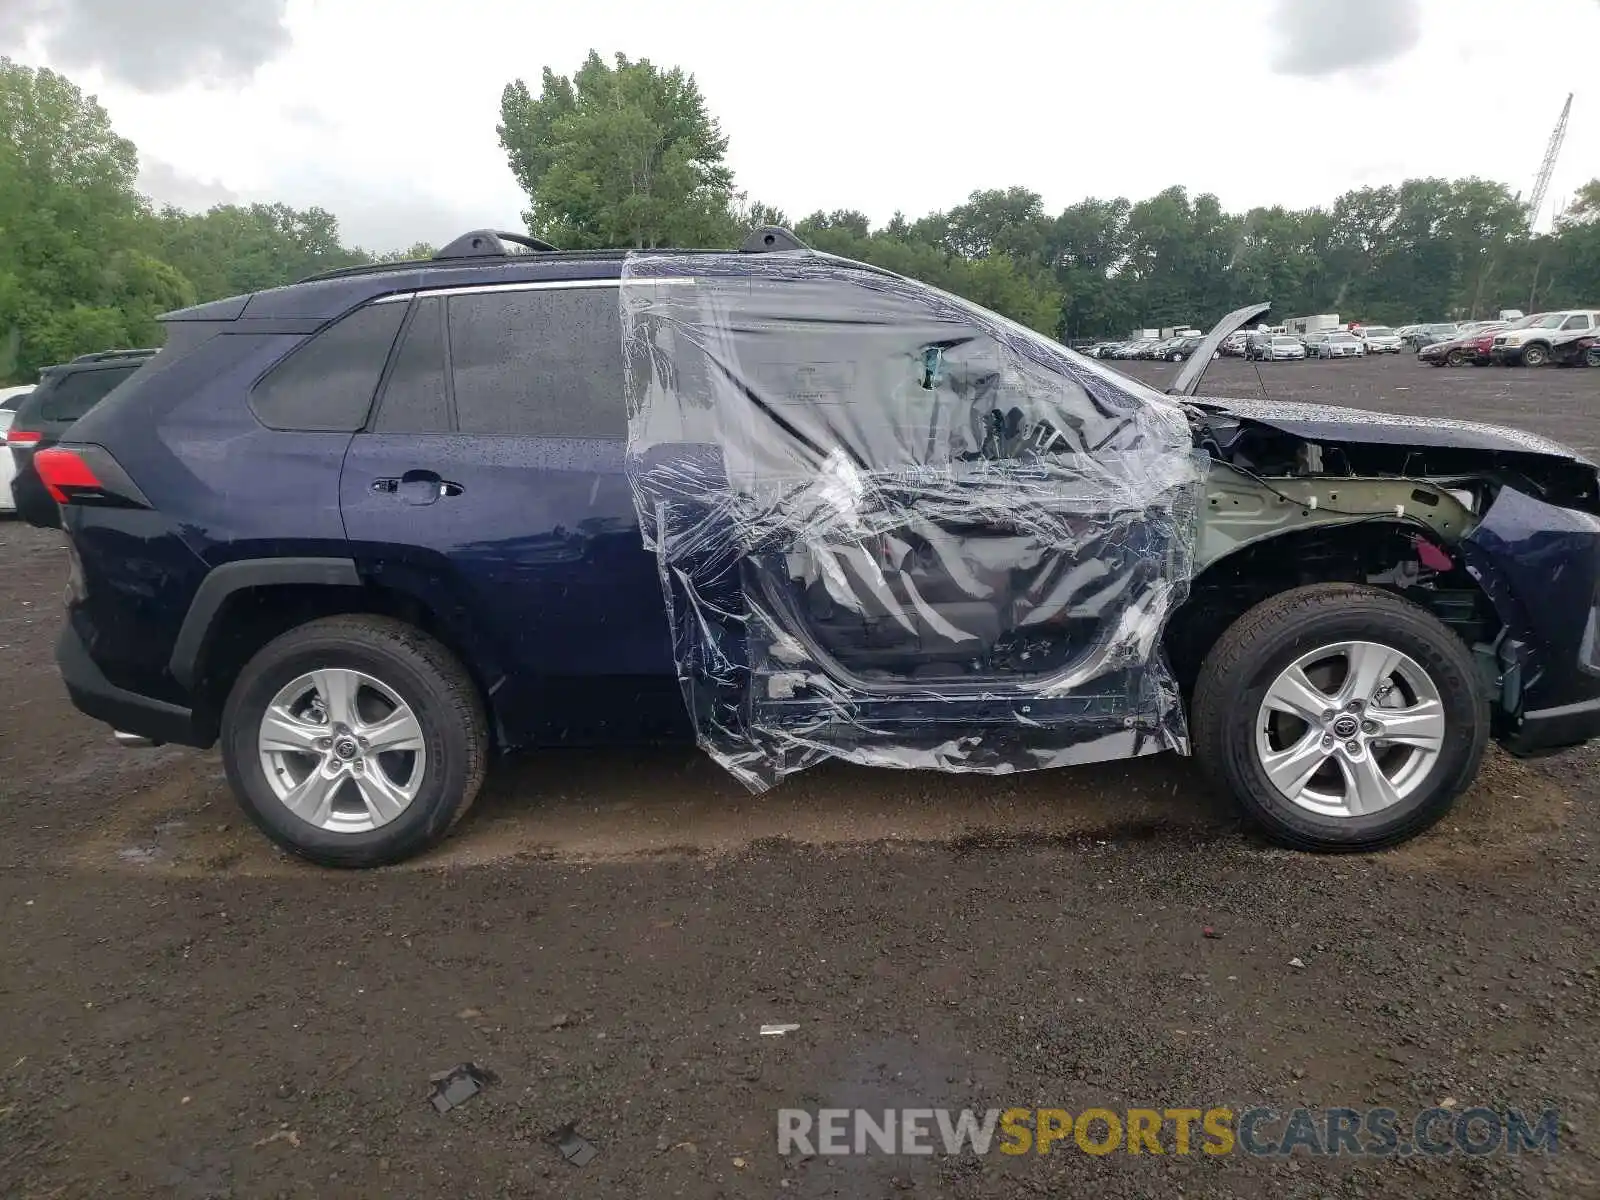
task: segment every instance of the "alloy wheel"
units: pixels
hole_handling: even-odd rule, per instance
[[[328,832],[357,833],[374,830],[397,819],[415,799],[426,773],[427,759],[423,730],[415,714],[393,688],[370,675],[355,670],[331,668],[309,672],[290,682],[273,697],[261,720],[258,741],[261,765],[269,786],[280,801],[301,820]]]
[[[1441,757],[1447,726],[1439,689],[1419,664],[1399,650],[1373,641],[1347,641],[1324,646],[1296,659],[1277,676],[1263,698],[1256,720],[1256,755],[1267,778],[1282,795],[1297,806],[1322,816],[1350,818],[1371,815],[1400,803],[1424,785]]]

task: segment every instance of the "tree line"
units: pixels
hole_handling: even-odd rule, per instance
[[[298,210],[282,204],[222,205],[200,215],[154,205],[137,190],[138,154],[132,141],[117,135],[105,110],[63,75],[0,58],[0,383],[34,379],[40,367],[91,351],[162,344],[158,314],[200,301],[276,286],[322,271],[372,261],[372,254],[342,245],[334,216],[321,208]]]
[[[1227,310],[1268,299],[1280,315],[1333,312],[1374,323],[1482,317],[1504,308],[1536,309],[1600,303],[1600,178],[1583,187],[1551,234],[1533,235],[1525,206],[1504,184],[1477,178],[1429,179],[1351,190],[1327,206],[1296,210],[1275,206],[1228,213],[1216,196],[1174,186],[1144,200],[1086,198],[1052,215],[1039,194],[1024,187],[975,191],[960,205],[913,220],[899,212],[880,227],[858,211],[816,212],[793,223],[794,232],[815,248],[866,261],[948,289],[1044,332],[1068,339],[1122,335],[1137,325],[1209,324]],[[504,89],[498,132],[514,173],[532,201],[524,219],[535,233],[571,247],[729,245],[753,224],[790,224],[783,212],[741,194],[726,163],[727,141],[692,76],[619,55],[609,63],[593,52],[570,78],[545,68],[537,94],[520,78]]]
[[[974,191],[961,205],[913,219],[898,213],[879,227],[857,210],[818,211],[791,224],[807,244],[927,281],[1064,340],[1122,335],[1135,326],[1209,322],[1240,304],[1269,298],[1280,315],[1338,312],[1347,319],[1388,322],[1485,316],[1505,307],[1532,309],[1600,304],[1600,178],[1584,186],[1551,233],[1533,234],[1520,199],[1499,182],[1469,178],[1416,180],[1347,192],[1325,207],[1227,212],[1216,197],[1175,186],[1143,200],[1086,198],[1054,214],[1026,187]],[[155,205],[137,190],[138,154],[100,105],[63,75],[0,58],[0,382],[34,378],[40,367],[89,351],[161,343],[158,314],[188,304],[284,284],[318,272],[383,259],[426,257],[425,244],[380,255],[345,245],[332,213],[277,204],[222,205],[200,214]],[[593,53],[570,77],[545,68],[536,91],[520,78],[505,87],[497,131],[512,172],[530,199],[523,219],[531,232],[565,248],[732,246],[756,225],[791,225],[785,213],[740,191],[727,161],[728,142],[691,74],[619,55],[609,62]]]

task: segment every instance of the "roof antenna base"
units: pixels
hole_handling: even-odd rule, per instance
[[[778,226],[762,226],[751,231],[739,248],[740,253],[768,253],[810,250],[807,246],[798,239],[792,231]]]

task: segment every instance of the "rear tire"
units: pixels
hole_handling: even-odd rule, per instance
[[[267,836],[292,853],[329,867],[368,867],[401,861],[442,840],[472,805],[485,775],[488,746],[487,723],[478,691],[461,663],[437,641],[405,622],[378,616],[340,616],[311,621],[269,642],[246,665],[232,687],[223,711],[220,742],[227,777],[246,814]],[[386,730],[398,716],[414,719],[403,736],[391,732],[398,750],[382,751]]]
[[[1487,745],[1490,726],[1489,702],[1465,644],[1429,612],[1377,588],[1333,583],[1293,589],[1252,608],[1222,635],[1202,665],[1192,700],[1194,751],[1206,773],[1235,796],[1243,811],[1271,840],[1291,848],[1313,851],[1366,851],[1404,841],[1438,821],[1475,777]],[[1329,708],[1303,721],[1291,716],[1287,734],[1268,733],[1282,709],[1268,699],[1299,664],[1329,646],[1370,646],[1396,657],[1393,671],[1377,677],[1379,698],[1356,700],[1360,733],[1330,736],[1347,711],[1328,687],[1313,680],[1314,694],[1329,690]],[[1398,714],[1424,711],[1437,716],[1437,747],[1429,751],[1381,738],[1381,733],[1399,729]],[[1355,796],[1376,771],[1391,784],[1379,804],[1353,803],[1351,812],[1334,814],[1320,797],[1332,789]],[[1266,761],[1270,754],[1282,780],[1291,752],[1316,773],[1280,787],[1268,773]],[[1343,682],[1358,690],[1353,656]],[[1354,739],[1358,751],[1346,755],[1346,735]],[[1418,696],[1408,700],[1409,679],[1415,679]],[[1414,753],[1431,756],[1413,764]]]

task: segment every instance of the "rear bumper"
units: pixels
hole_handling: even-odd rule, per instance
[[[57,665],[72,702],[85,715],[108,724],[118,731],[139,735],[159,744],[170,743],[205,748],[215,740],[197,729],[192,710],[123,689],[110,682],[95,663],[75,630],[69,622],[64,627],[57,643]]]
[[[46,490],[30,460],[17,467],[16,473],[10,484],[10,491],[16,513],[28,524],[43,528],[61,528],[60,508]]]

